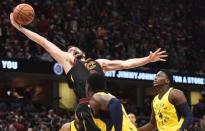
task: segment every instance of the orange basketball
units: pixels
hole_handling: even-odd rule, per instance
[[[28,4],[20,4],[16,6],[13,12],[13,16],[15,21],[19,24],[22,25],[27,25],[31,23],[33,21],[35,14],[34,10],[32,6]]]

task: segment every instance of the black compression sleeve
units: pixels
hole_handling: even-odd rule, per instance
[[[177,106],[177,107],[182,115],[183,118],[184,116],[184,121],[180,129],[181,131],[182,129],[182,131],[187,129],[192,123],[193,119],[193,117],[188,104],[189,103],[185,102],[181,104]]]

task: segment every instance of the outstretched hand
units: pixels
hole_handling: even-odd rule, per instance
[[[11,23],[15,28],[20,29],[22,27],[20,25],[15,22],[13,15],[13,13],[10,13],[10,19]]]
[[[149,61],[152,62],[162,61],[166,61],[166,57],[168,57],[167,53],[165,52],[167,51],[161,51],[161,48],[158,48],[154,53],[151,51],[150,50],[150,55],[147,57],[149,57]]]

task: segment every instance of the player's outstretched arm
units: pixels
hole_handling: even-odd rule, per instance
[[[11,23],[14,27],[25,35],[30,39],[38,44],[44,48],[57,62],[63,65],[65,72],[68,72],[69,71],[71,67],[71,63],[74,61],[74,57],[70,54],[66,52],[63,51],[54,44],[49,41],[45,38],[41,36],[36,33],[29,30],[23,27],[22,27],[15,22],[13,17],[13,13],[10,14],[10,19]]]
[[[125,60],[115,60],[99,59],[95,60],[98,61],[105,72],[106,71],[117,70],[128,69],[137,67],[142,66],[149,63],[153,62],[162,61],[166,61],[166,59],[165,59],[168,55],[167,56],[166,51],[161,51],[161,48],[157,49],[154,53],[152,52],[150,52],[149,56],[141,58],[136,58]]]

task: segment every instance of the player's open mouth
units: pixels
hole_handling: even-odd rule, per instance
[[[153,85],[157,85],[157,81],[153,81]]]

